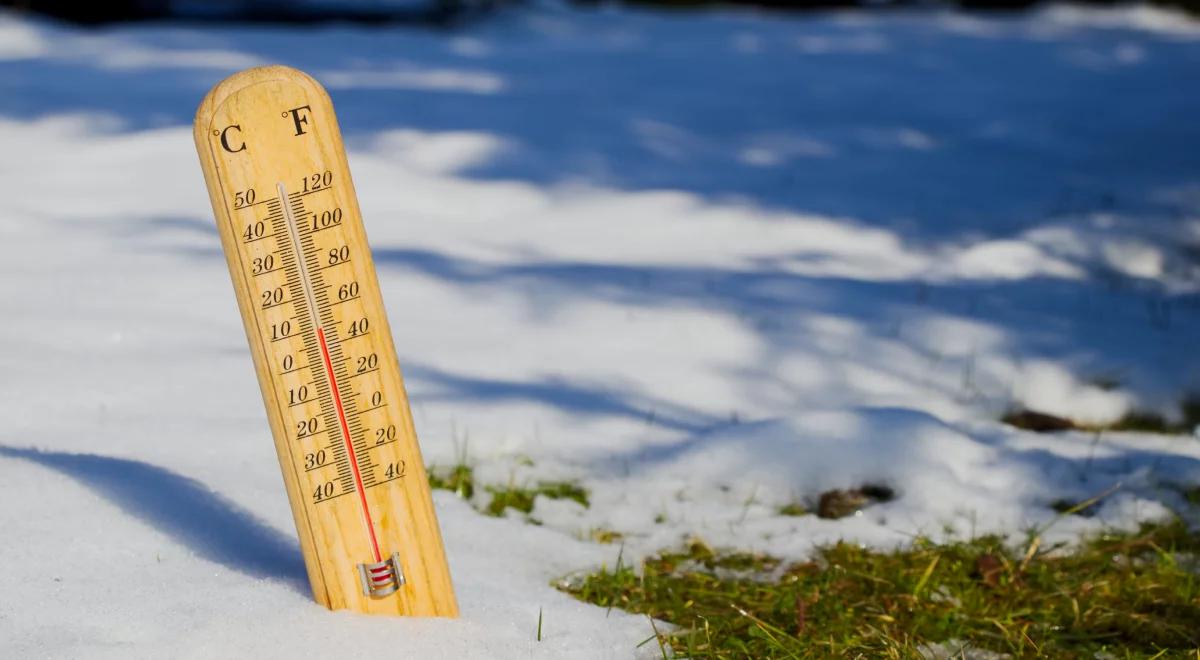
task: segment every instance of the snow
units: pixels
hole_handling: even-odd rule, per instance
[[[1200,389],[1200,261],[1200,90],[1189,83],[1200,65],[1200,24],[1162,9],[1050,7],[1026,15],[992,16],[942,12],[825,13],[793,17],[730,11],[661,14],[608,8],[582,12],[549,5],[513,11],[457,29],[204,27],[163,24],[83,30],[0,12],[0,299],[9,307],[0,331],[1,442],[0,647],[6,657],[283,657],[354,650],[420,657],[629,657],[652,632],[646,619],[579,604],[550,586],[564,576],[701,538],[713,545],[800,557],[836,538],[889,548],[922,534],[938,538],[1041,530],[1053,541],[1188,510],[1178,488],[1200,482],[1200,444],[1194,438],[1125,434],[1028,434],[993,421],[1016,404],[1097,424],[1143,408],[1174,416],[1181,396]],[[435,494],[463,615],[458,621],[381,620],[325,611],[311,602],[247,350],[191,140],[190,115],[208,87],[238,68],[266,62],[294,64],[327,83],[339,111],[427,462],[446,467],[465,455],[482,485],[576,479],[591,491],[591,507],[540,497],[531,517],[487,518],[448,492]],[[779,506],[870,483],[891,486],[898,496],[840,521],[777,515]],[[1091,498],[1117,487],[1090,516],[1055,517],[1051,502]],[[623,533],[623,545],[589,541],[598,529]]]

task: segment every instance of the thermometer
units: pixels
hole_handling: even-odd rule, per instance
[[[322,86],[302,72],[281,65],[244,70],[217,84],[201,102],[194,124],[195,140],[255,367],[314,596],[325,607],[378,614],[456,617],[457,607],[436,517],[392,338],[331,101]]]

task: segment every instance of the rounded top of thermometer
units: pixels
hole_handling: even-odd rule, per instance
[[[212,88],[205,96],[198,107],[193,125],[197,142],[208,138],[202,134],[208,130],[213,117],[229,97],[253,85],[278,81],[288,81],[306,88],[306,92],[318,95],[325,103],[332,105],[329,95],[322,85],[303,71],[283,65],[267,65],[243,70],[224,79]]]

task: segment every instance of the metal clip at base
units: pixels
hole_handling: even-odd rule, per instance
[[[406,581],[402,570],[399,553],[393,553],[390,558],[374,563],[357,564],[364,595],[370,597],[384,597],[397,591]]]

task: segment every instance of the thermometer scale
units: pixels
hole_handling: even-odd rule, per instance
[[[315,599],[326,607],[378,614],[456,617],[457,608],[439,530],[392,339],[333,108],[325,89],[304,73],[284,66],[247,69],[217,84],[202,101],[194,123],[195,140],[250,347]]]

